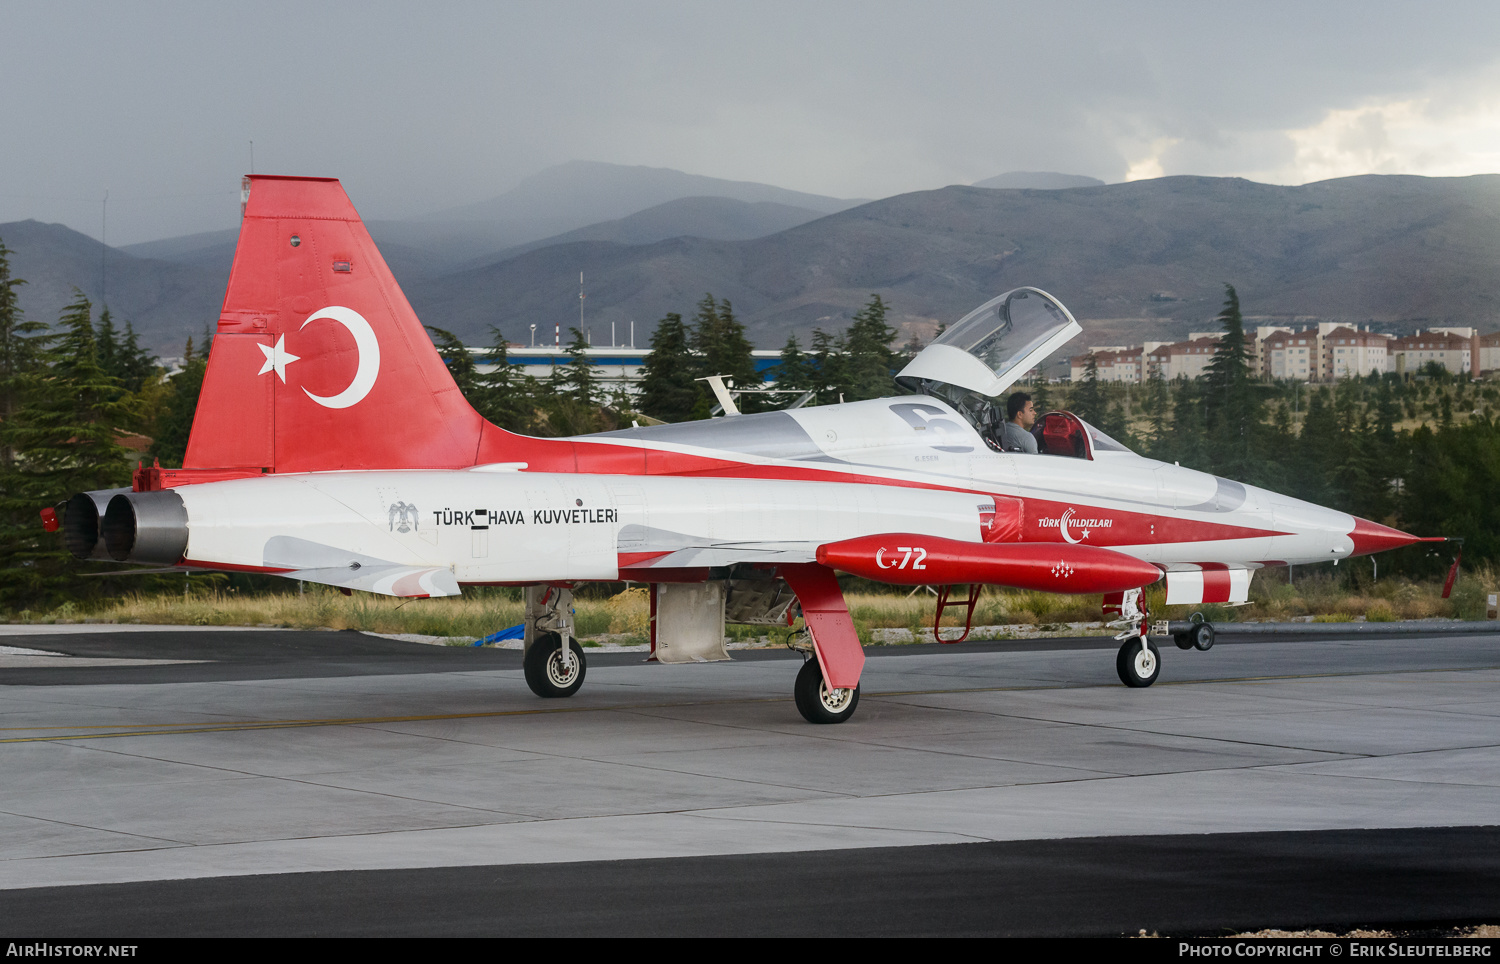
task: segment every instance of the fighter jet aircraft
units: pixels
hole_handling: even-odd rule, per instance
[[[587,663],[573,631],[571,591],[583,582],[625,580],[649,586],[653,656],[665,663],[724,658],[724,622],[792,625],[800,608],[805,661],[794,685],[795,704],[811,723],[842,723],[855,713],[864,657],[835,572],[901,585],[942,587],[938,609],[966,606],[970,623],[980,587],[987,584],[1068,593],[1100,593],[1122,634],[1116,669],[1127,686],[1149,686],[1161,667],[1141,589],[1165,577],[1167,604],[1245,601],[1255,569],[1372,553],[1417,541],[1406,533],[1245,484],[1144,458],[1067,412],[1044,413],[1035,424],[1036,454],[996,450],[996,401],[1015,380],[1082,330],[1059,300],[1033,287],[1006,292],[972,311],[923,350],[897,377],[912,395],[764,413],[724,417],[560,439],[521,437],[486,422],[463,398],[338,182],[332,178],[246,177],[240,238],[182,470],[141,466],[130,490],[76,494],[66,505],[61,528],[77,556],[170,567],[270,573],[340,588],[408,597],[456,596],[467,585],[525,586],[525,671],[529,686],[541,697],[569,697],[583,684]],[[1177,643],[1207,649],[1213,628],[1193,626]],[[947,586],[969,585],[963,600],[950,599]]]

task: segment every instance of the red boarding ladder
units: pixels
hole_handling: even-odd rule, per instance
[[[950,601],[950,596],[953,586],[942,586],[938,594],[934,622],[934,636],[937,642],[947,644],[963,642],[967,638],[972,629],[974,611],[983,588],[982,584],[972,583],[967,585],[968,595],[965,599],[957,599]],[[941,622],[944,611],[951,607],[966,607],[966,622],[962,633],[958,638],[946,639],[942,637]]]

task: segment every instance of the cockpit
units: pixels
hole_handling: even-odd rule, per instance
[[[1081,327],[1061,303],[1040,289],[1024,287],[1007,292],[978,307],[942,333],[897,374],[897,382],[912,391],[942,399],[964,416],[993,450],[1030,451],[1006,440],[1006,391],[1028,371],[1080,333]],[[1038,453],[1091,460],[1098,451],[1129,452],[1128,448],[1069,412],[1057,411],[1039,415],[1031,429]]]

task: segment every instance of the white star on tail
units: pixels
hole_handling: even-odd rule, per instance
[[[284,343],[284,335],[280,335],[274,347],[261,344],[257,345],[265,356],[266,360],[258,374],[262,375],[274,370],[281,381],[285,383],[285,368],[289,363],[299,360],[300,356],[293,355],[286,351]]]

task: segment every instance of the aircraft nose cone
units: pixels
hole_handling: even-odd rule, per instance
[[[1355,525],[1349,536],[1353,544],[1353,555],[1371,554],[1428,540],[1355,516]]]

